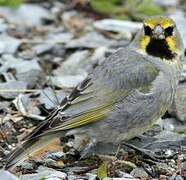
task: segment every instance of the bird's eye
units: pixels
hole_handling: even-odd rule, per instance
[[[148,26],[144,26],[144,31],[145,35],[150,36],[152,33],[152,29]]]
[[[172,36],[173,34],[174,27],[172,26],[169,27],[165,29],[165,35],[168,36]]]

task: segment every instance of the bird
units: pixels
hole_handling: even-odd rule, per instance
[[[184,48],[182,40],[175,23],[171,18],[163,16],[156,16],[145,19],[141,28],[129,45],[125,47],[121,47],[99,64],[94,70],[89,73],[88,77],[75,88],[72,91],[50,114],[46,119],[42,122],[18,145],[16,149],[7,156],[5,169],[10,169],[18,165],[30,155],[51,142],[55,137],[59,138],[63,136],[73,136],[73,147],[79,151],[84,153],[98,143],[107,143],[119,144],[141,134],[149,129],[159,118],[163,116],[172,103],[180,76],[182,68],[182,60],[184,53]]]

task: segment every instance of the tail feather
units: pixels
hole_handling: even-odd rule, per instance
[[[7,156],[6,160],[6,164],[4,168],[9,170],[13,170],[16,166],[20,165],[23,161],[30,157],[36,157],[36,156],[49,150],[54,151],[59,150],[59,148],[63,148],[60,145],[60,139],[59,139],[63,134],[63,132],[59,132],[57,133],[51,134],[39,137],[38,137],[25,141],[19,145],[18,145],[16,149]]]

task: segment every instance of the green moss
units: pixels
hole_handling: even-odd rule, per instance
[[[97,170],[97,175],[100,180],[105,179],[103,178],[107,177],[108,167],[108,162],[106,161],[104,161],[99,167]]]
[[[159,7],[155,5],[152,1],[153,0],[143,0],[143,2],[136,6],[134,16],[136,16],[136,18],[141,19],[143,19],[149,16],[161,15],[163,14],[163,10]]]
[[[22,3],[23,3],[23,0],[0,0],[0,6],[8,6],[14,8],[18,6]]]
[[[43,177],[38,180],[47,180],[45,179],[47,178]]]
[[[122,19],[128,19],[141,20],[147,17],[157,15],[162,15],[163,13],[163,12],[162,8],[154,4],[152,0],[91,0],[90,3],[91,6],[93,10],[99,13],[112,17]]]
[[[91,0],[90,3],[92,7],[96,12],[106,14],[113,13],[117,13],[121,8],[116,4],[119,4],[121,0]]]

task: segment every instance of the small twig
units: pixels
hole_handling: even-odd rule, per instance
[[[27,93],[31,92],[34,92],[43,91],[43,89],[0,89],[0,93],[4,93],[8,92],[6,93],[13,92],[22,92],[20,93],[29,92]],[[55,90],[55,92],[61,91],[59,90]]]
[[[60,105],[60,103],[56,93],[55,90],[54,84],[52,82],[51,76],[49,76],[49,80],[51,84],[53,92],[55,96],[57,103],[57,105]]]
[[[160,159],[163,157],[159,156],[158,156],[154,154],[145,152],[145,150],[139,148],[131,144],[125,143],[122,144],[134,150],[139,153],[143,156],[148,158],[154,161],[158,162],[162,161]]]

